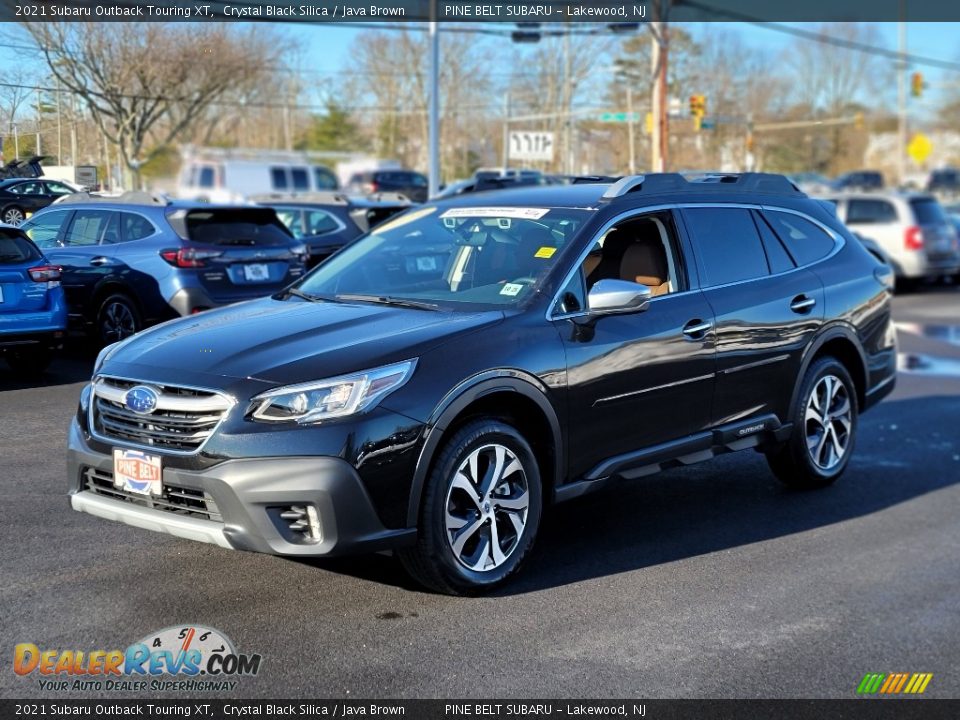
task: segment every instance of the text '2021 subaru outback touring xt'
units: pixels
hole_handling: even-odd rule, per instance
[[[844,471],[853,450],[859,415],[886,395],[894,385],[896,344],[890,313],[891,269],[876,262],[834,216],[778,175],[686,177],[669,174],[629,177],[612,184],[578,184],[471,195],[410,210],[380,226],[280,294],[163,324],[102,351],[69,434],[69,478],[72,508],[140,527],[233,548],[308,557],[394,548],[415,579],[439,592],[468,593],[493,587],[516,571],[534,544],[544,507],[608,485],[733,450],[757,447],[787,486],[805,488],[827,485]]]

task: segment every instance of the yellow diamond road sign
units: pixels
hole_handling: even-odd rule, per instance
[[[921,133],[917,133],[910,142],[907,148],[908,153],[913,161],[920,166],[930,155],[933,147],[929,138]]]

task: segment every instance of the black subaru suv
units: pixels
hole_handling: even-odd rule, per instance
[[[168,322],[104,349],[68,434],[70,503],[75,510],[219,546],[301,557],[393,549],[416,580],[440,592],[469,593],[491,588],[512,575],[529,554],[546,507],[616,483],[747,447],[764,452],[775,475],[792,488],[829,485],[845,470],[853,451],[859,416],[894,388],[896,344],[890,309],[891,270],[873,259],[835,217],[780,176],[762,174],[685,176],[667,174],[626,177],[614,183],[539,187],[465,196],[412,209],[381,225],[294,284],[270,297]]]

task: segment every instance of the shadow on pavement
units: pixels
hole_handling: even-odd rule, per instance
[[[534,553],[518,577],[495,595],[520,594],[631,571],[794,534],[864,516],[960,482],[960,447],[955,430],[960,424],[960,401],[954,397],[937,396],[885,402],[861,419],[858,448],[845,475],[832,487],[808,493],[785,490],[768,470],[763,456],[749,451],[635,481],[624,481],[592,495],[553,507],[546,513]],[[328,560],[304,561],[327,570],[408,589],[417,589],[396,560],[382,555]],[[930,436],[931,430],[941,431],[939,437]]]
[[[17,377],[0,357],[0,393],[9,390],[20,390],[32,388],[57,386],[84,382],[90,379],[94,363],[99,350],[94,343],[81,339],[71,339],[54,358],[44,373],[35,378]]]

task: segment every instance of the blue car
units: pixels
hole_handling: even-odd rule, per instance
[[[61,282],[61,268],[50,263],[33,242],[19,228],[0,224],[0,353],[14,371],[23,374],[37,374],[43,371],[49,363],[53,351],[61,347],[67,324],[67,308]]]
[[[152,324],[228,304],[274,294],[304,274],[308,250],[301,240],[296,241],[271,208],[251,206],[222,206],[200,203],[179,203],[160,197],[137,192],[111,198],[81,194],[68,196],[40,211],[21,226],[52,262],[61,266],[71,326],[89,332],[98,343],[107,344],[119,341]]]

